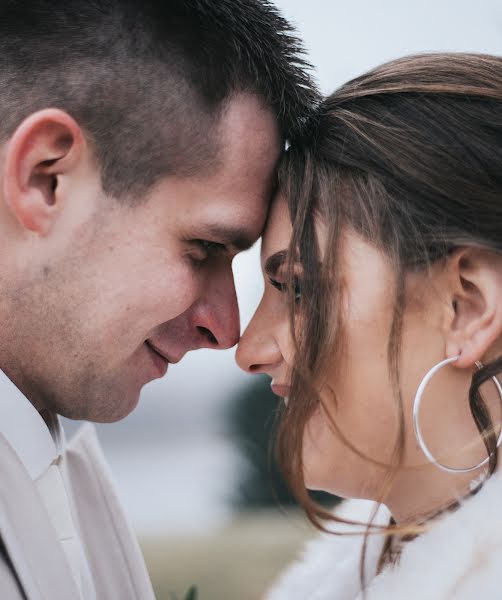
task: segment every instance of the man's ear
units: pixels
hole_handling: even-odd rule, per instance
[[[62,207],[63,202],[60,192],[61,179],[69,174],[77,165],[82,153],[84,138],[81,129],[74,119],[59,109],[46,109],[30,115],[16,130],[7,144],[5,156],[3,188],[3,197],[8,209],[20,225],[26,229],[44,235],[49,232]]]
[[[450,298],[452,310],[446,333],[446,349],[448,357],[461,356],[454,365],[463,368],[470,367],[494,351],[493,346],[502,336],[502,256],[488,250],[472,248],[465,248],[455,253],[449,260],[448,269],[451,283]]]

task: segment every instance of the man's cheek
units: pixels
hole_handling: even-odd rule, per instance
[[[175,318],[190,308],[199,297],[201,293],[201,282],[195,273],[191,269],[183,268],[178,268],[163,276],[157,287],[157,298],[159,309],[162,313],[162,322],[168,321]]]

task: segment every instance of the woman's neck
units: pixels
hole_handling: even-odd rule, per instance
[[[488,476],[488,470],[486,466],[467,473],[445,473],[432,465],[428,465],[422,469],[410,470],[408,474],[397,476],[391,491],[385,503],[397,524],[401,525],[423,523],[448,510],[457,506],[463,499],[467,498],[478,491]]]

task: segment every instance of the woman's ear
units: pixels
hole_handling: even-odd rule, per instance
[[[452,309],[446,332],[446,346],[447,356],[460,356],[455,365],[462,368],[472,367],[477,362],[494,352],[493,346],[502,336],[502,256],[490,250],[473,248],[465,248],[455,253],[449,260],[448,271],[451,278],[450,300]]]
[[[32,114],[17,128],[7,144],[4,164],[3,199],[8,209],[18,223],[25,229],[44,235],[49,232],[62,207],[63,201],[59,192],[60,179],[75,169],[81,156],[84,140],[82,132],[75,120],[66,113],[57,109],[46,109]]]

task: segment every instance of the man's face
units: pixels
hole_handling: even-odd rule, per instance
[[[82,175],[82,185],[68,191],[68,199],[57,224],[44,239],[16,237],[14,257],[5,271],[10,274],[9,293],[1,315],[11,314],[1,342],[0,365],[37,407],[46,407],[69,417],[105,422],[122,418],[136,406],[141,388],[148,382],[164,375],[169,363],[178,362],[188,351],[200,348],[229,348],[238,341],[240,326],[231,263],[236,253],[252,244],[259,237],[266,217],[280,145],[275,118],[252,97],[240,96],[232,100],[221,121],[222,165],[212,174],[195,179],[168,177],[158,183],[141,203],[130,206],[102,196],[97,167]]]

